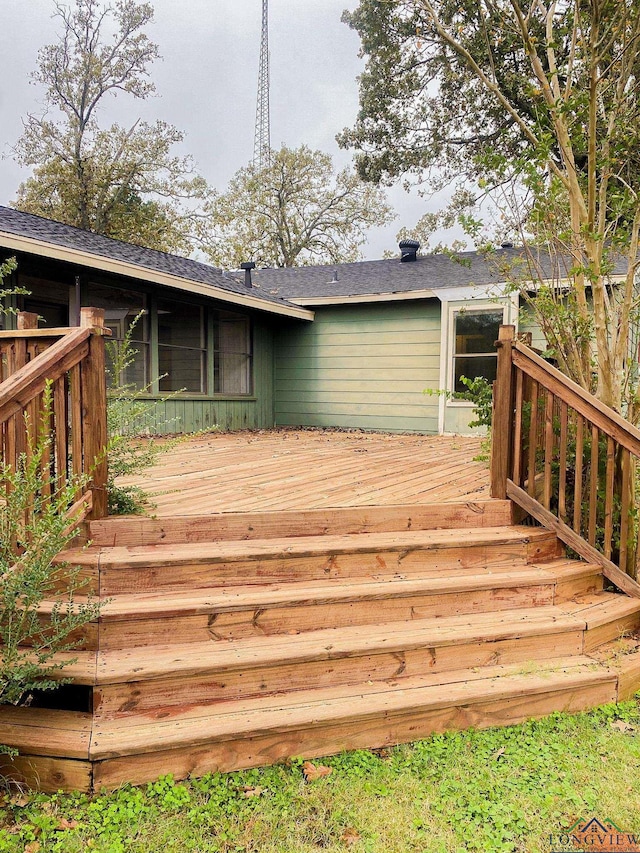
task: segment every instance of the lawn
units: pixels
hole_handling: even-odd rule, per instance
[[[301,853],[350,850],[371,853],[436,853],[518,851],[525,853],[578,848],[557,845],[558,835],[580,819],[599,818],[640,836],[640,700],[573,716],[557,714],[543,720],[506,728],[438,735],[410,745],[375,751],[360,751],[306,763],[301,759],[288,765],[227,774],[212,774],[179,784],[167,776],[150,785],[88,797],[84,795],[42,795],[24,791],[7,793],[3,802],[0,853],[46,853],[50,851],[116,853],[248,853]]]

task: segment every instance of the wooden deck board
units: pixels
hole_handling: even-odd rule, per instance
[[[123,479],[121,483],[141,485],[156,504],[152,514],[160,518],[268,510],[298,510],[331,507],[392,505],[398,502],[424,504],[442,501],[481,500],[489,498],[489,474],[485,463],[473,461],[480,448],[480,439],[465,437],[394,435],[371,433],[345,433],[334,431],[275,430],[255,433],[213,434],[188,440],[163,455],[153,469],[137,477]]]

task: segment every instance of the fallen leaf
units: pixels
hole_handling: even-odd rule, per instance
[[[310,762],[305,762],[302,766],[302,771],[306,781],[314,781],[320,778],[328,776],[333,772],[333,768],[321,765],[317,766]]]
[[[381,759],[389,759],[393,754],[391,749],[386,747],[376,748],[371,750],[372,753]]]
[[[493,759],[496,760],[502,756],[505,752],[505,747],[502,747],[493,754]]]
[[[79,825],[78,821],[64,818],[61,818],[58,823],[56,830],[65,830],[74,829],[78,827]]]
[[[23,793],[21,793],[11,797],[10,802],[12,806],[21,808],[24,807],[30,803],[30,797]]]
[[[361,836],[354,828],[350,827],[345,829],[341,837],[341,839],[346,846],[352,846],[358,842],[361,838]]]
[[[263,792],[265,788],[258,786],[243,786],[241,790],[242,790],[242,796],[246,798],[255,797],[260,796]]]
[[[635,731],[634,726],[627,723],[622,720],[616,720],[610,724],[612,728],[616,729],[622,733],[631,732]]]
[[[41,848],[40,842],[37,841],[33,841],[26,845],[24,853],[37,853]]]

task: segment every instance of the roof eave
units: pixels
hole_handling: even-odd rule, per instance
[[[309,297],[287,297],[289,301],[301,306],[314,306],[364,303],[386,302],[418,299],[433,298],[438,295],[433,289],[423,289],[419,290],[398,292],[327,296]]]
[[[239,294],[208,284],[130,263],[36,239],[0,230],[0,244],[8,249],[49,258],[166,286],[182,291],[217,299],[221,301],[274,314],[308,320],[313,320],[313,312],[293,304],[289,305],[279,305],[252,295]]]

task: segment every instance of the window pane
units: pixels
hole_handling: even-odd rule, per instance
[[[121,288],[111,287],[90,282],[82,296],[82,305],[105,309],[105,323],[112,331],[112,340],[122,340],[138,315],[146,309],[146,296],[142,293]],[[148,328],[148,317],[144,314],[136,321],[132,335],[132,340],[145,342],[149,341]]]
[[[67,327],[69,324],[69,313],[68,306],[32,299],[24,297],[23,310],[37,314],[41,319],[38,324],[44,328]]]
[[[139,389],[147,386],[149,382],[147,369],[149,344],[138,341],[131,341],[128,362],[120,372],[119,385],[132,385]],[[113,338],[106,338],[106,365],[109,375],[109,386],[113,386],[115,369],[114,362],[117,357],[122,368],[121,341]]]
[[[489,312],[469,312],[456,313],[455,324],[455,354],[490,353],[495,353],[495,342],[498,338],[499,328],[503,321],[503,311]]]
[[[106,339],[106,350],[107,368],[109,372],[109,385],[133,385],[137,388],[145,388],[149,383],[149,324],[146,309],[146,295],[136,291],[89,282],[82,295],[82,304],[98,308],[103,308],[105,312],[105,324],[112,332],[111,337]],[[129,363],[123,368],[121,357],[121,342],[131,329]],[[116,371],[114,364],[117,357],[121,368],[118,377],[114,375]]]
[[[202,307],[179,302],[162,301],[158,302],[158,344],[159,370],[162,377],[159,384],[160,391],[188,391],[194,393],[202,393],[205,389],[205,357],[203,313]]]
[[[469,379],[474,379],[481,376],[491,383],[496,379],[497,356],[491,356],[469,357],[459,356],[454,358],[454,392],[458,393],[466,390],[460,379],[461,375]]]
[[[186,391],[194,393],[203,393],[204,359],[204,353],[200,350],[161,346],[159,350],[159,369],[161,377],[159,384],[160,391]]]

